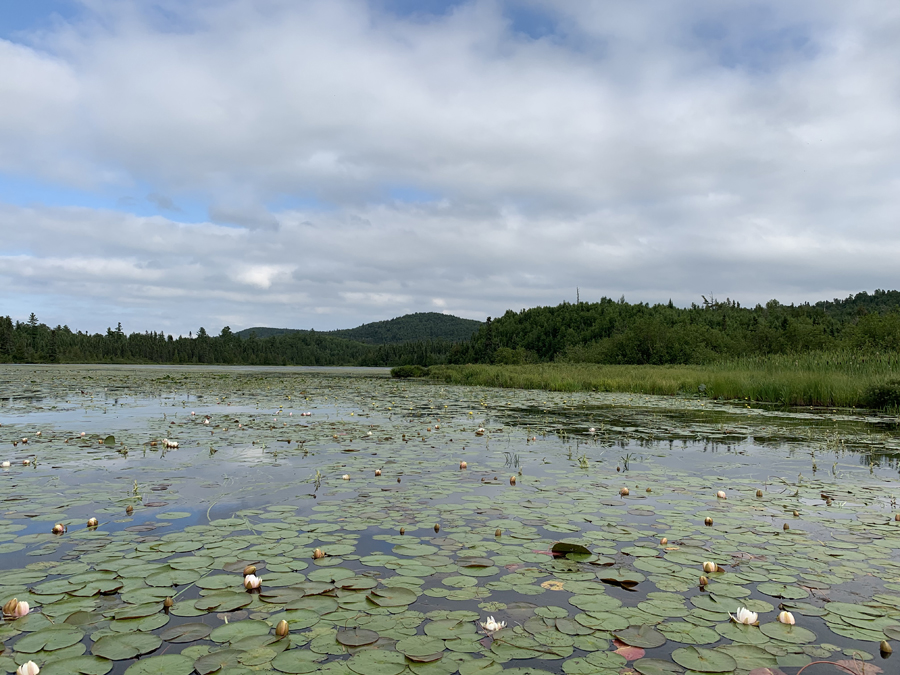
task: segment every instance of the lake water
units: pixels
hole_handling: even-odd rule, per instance
[[[184,673],[243,675],[255,672],[450,675],[553,673],[793,673],[814,660],[839,662],[862,673],[893,672],[878,643],[900,636],[900,521],[895,520],[900,441],[895,420],[842,410],[778,411],[702,400],[615,394],[571,394],[458,387],[389,378],[385,369],[86,366],[0,366],[0,419],[2,506],[0,517],[0,603],[15,597],[31,604],[31,614],[0,623],[5,648],[0,665],[8,673],[30,659],[45,673]],[[758,613],[758,625],[738,625],[729,618],[741,606]],[[245,591],[242,571],[252,563],[262,581],[258,590]],[[705,561],[719,565],[704,588],[698,585]],[[490,615],[507,626],[493,633],[480,626]],[[782,608],[793,612],[794,627],[775,620]],[[847,672],[816,663],[803,673]],[[291,633],[280,639],[274,628],[284,618]]]

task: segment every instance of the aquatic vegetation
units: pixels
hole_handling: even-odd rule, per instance
[[[882,658],[881,642],[900,639],[900,521],[895,520],[899,441],[892,420],[825,411],[788,412],[636,395],[479,389],[290,369],[64,368],[0,368],[0,438],[10,454],[0,519],[0,582],[6,598],[29,603],[29,613],[0,623],[5,647],[0,666],[10,674],[31,660],[43,671],[105,675],[116,667],[130,675],[243,673],[255,669],[285,673],[448,675],[620,673],[748,672],[764,668],[791,673],[813,661]],[[609,448],[630,459],[627,474],[596,460]],[[181,447],[173,453],[153,441],[177,434]],[[503,627],[486,637],[487,617]],[[836,471],[811,471],[815,461]],[[207,453],[212,432],[219,452]]]

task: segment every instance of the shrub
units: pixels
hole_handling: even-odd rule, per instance
[[[406,365],[397,367],[391,369],[391,376],[395,378],[417,378],[428,377],[429,373],[429,369],[418,365]]]
[[[873,409],[896,409],[900,408],[900,380],[893,380],[885,383],[871,386],[867,389],[864,395],[864,402],[865,406]]]

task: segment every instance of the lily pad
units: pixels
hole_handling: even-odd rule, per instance
[[[137,633],[125,633],[103,636],[96,641],[91,648],[92,654],[111,660],[121,660],[130,659],[154,651],[162,644],[162,640],[155,634],[135,632]]]
[[[650,625],[641,625],[639,626],[631,626],[625,629],[614,632],[614,636],[622,642],[628,645],[648,649],[659,647],[666,643],[666,636]]]
[[[721,651],[699,648],[691,646],[677,649],[672,652],[672,659],[681,666],[697,672],[706,673],[717,673],[730,672],[736,669],[737,663],[733,657]]]
[[[190,675],[194,669],[194,660],[178,654],[163,654],[165,655],[154,656],[140,660],[128,667],[125,671],[125,675]]]

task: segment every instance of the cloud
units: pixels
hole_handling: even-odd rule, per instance
[[[14,267],[0,274],[10,290],[7,313],[51,310],[73,326],[103,327],[128,314],[135,330],[170,325],[177,333],[219,323],[332,328],[433,308],[477,318],[564,299],[611,297],[688,303],[711,291],[747,302],[818,300],[896,283],[891,261],[900,253],[897,154],[900,149],[899,10],[879,3],[757,2],[735,6],[704,0],[634,4],[469,1],[439,7],[358,0],[179,3],[172,0],[90,0],[82,17],[0,45],[0,172],[78,190],[142,194],[168,217],[141,217],[134,202],[118,202],[118,210],[0,206],[0,256]],[[205,203],[209,222],[179,223],[187,203]]]

